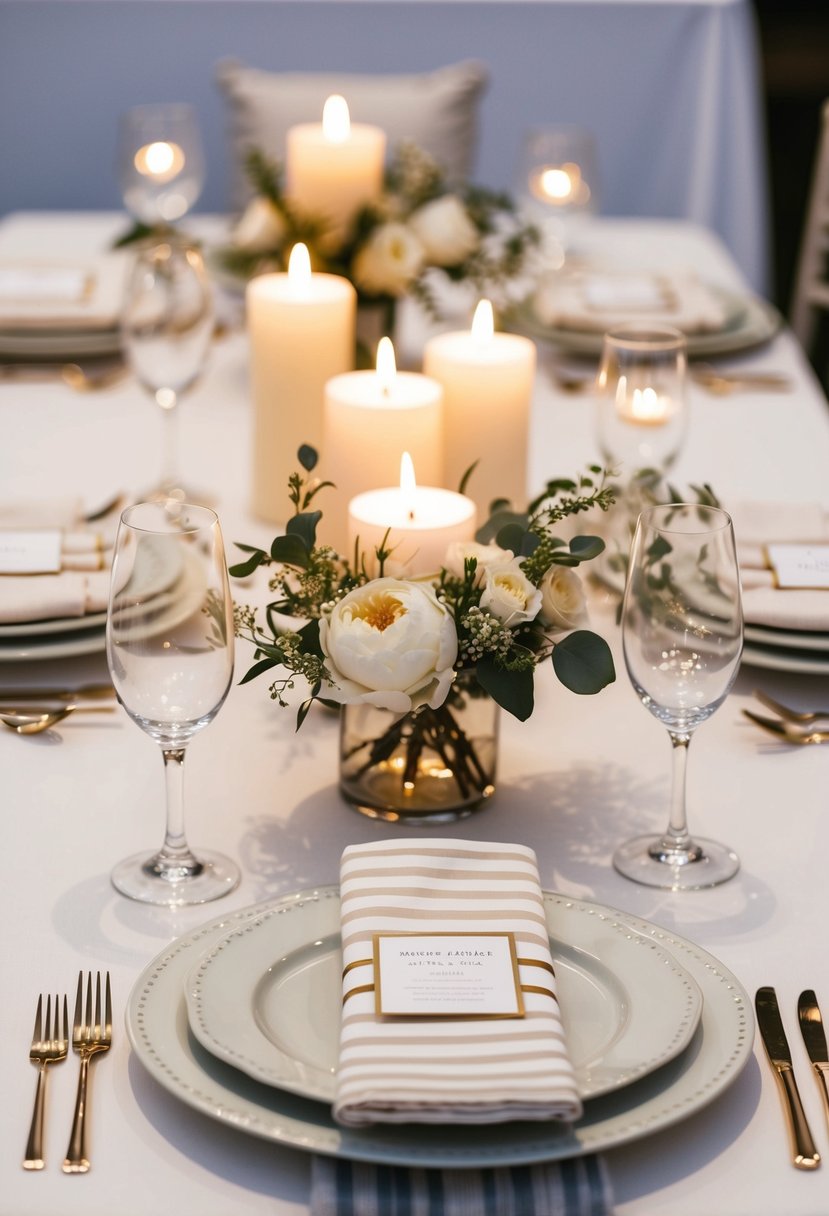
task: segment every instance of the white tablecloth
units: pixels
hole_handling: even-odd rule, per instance
[[[219,905],[169,912],[132,904],[111,890],[108,870],[126,854],[160,843],[163,820],[162,765],[156,746],[122,714],[75,719],[49,735],[29,738],[0,733],[0,770],[3,774],[3,994],[0,1011],[4,1096],[0,1109],[1,1216],[157,1216],[300,1215],[308,1210],[308,1159],[222,1126],[182,1105],[157,1085],[130,1051],[122,1025],[125,1002],[138,973],[171,939],[226,911],[308,886],[336,882],[339,853],[347,843],[397,836],[397,829],[362,820],[341,802],[336,789],[337,722],[318,713],[295,735],[293,716],[272,705],[262,683],[233,689],[225,708],[188,752],[187,807],[191,841],[227,851],[243,865],[243,884]],[[805,705],[826,703],[825,681],[743,669],[733,694],[693,742],[689,774],[691,828],[731,843],[744,863],[736,880],[705,893],[673,894],[636,886],[614,873],[609,858],[617,841],[665,825],[671,751],[664,731],[638,703],[625,674],[610,604],[594,603],[594,621],[614,642],[619,679],[598,698],[574,698],[550,677],[537,680],[537,711],[525,726],[503,715],[498,795],[487,809],[452,830],[474,839],[515,840],[537,850],[544,886],[645,916],[698,942],[737,974],[750,993],[769,982],[780,992],[808,1112],[820,1149],[827,1150],[827,1126],[794,1021],[796,994],[813,986],[829,1012],[829,969],[822,943],[829,905],[824,862],[829,842],[826,796],[829,748],[785,749],[753,728],[739,713],[757,684]],[[821,1216],[829,1206],[826,1169],[807,1176],[790,1167],[778,1096],[760,1046],[739,1079],[710,1107],[674,1127],[607,1154],[621,1216]],[[110,391],[79,396],[60,384],[0,384],[0,483],[4,496],[38,487],[58,493],[82,489],[89,504],[154,479],[162,419],[138,387],[128,382]],[[792,392],[715,398],[693,387],[690,436],[674,481],[709,479],[722,495],[762,494],[827,501],[829,445],[826,404],[795,342],[785,333],[745,362],[791,375]],[[48,1169],[35,1176],[19,1168],[36,1076],[26,1059],[37,992],[72,989],[79,968],[110,968],[115,1002],[115,1045],[94,1067],[91,1136],[92,1170],[83,1180],[60,1173],[74,1097],[75,1062],[55,1068],[50,1080],[47,1137]],[[184,473],[216,493],[227,541],[265,541],[270,532],[246,514],[251,456],[245,337],[239,334],[217,344],[209,374],[182,407]],[[594,459],[589,402],[555,392],[542,374],[538,382],[531,451],[534,483]],[[603,223],[594,240],[641,249],[649,259],[692,262],[707,275],[735,286],[737,275],[718,243],[704,232],[672,223]],[[102,657],[40,667],[5,664],[0,685],[104,677]],[[89,222],[85,239],[100,238],[107,226]],[[251,656],[243,647],[237,660],[240,674]]]

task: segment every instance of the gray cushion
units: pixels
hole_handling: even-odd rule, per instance
[[[471,177],[477,141],[477,106],[489,76],[483,64],[468,60],[426,73],[403,75],[369,75],[322,73],[272,73],[227,60],[217,66],[217,81],[229,104],[233,172],[232,203],[240,208],[251,194],[243,169],[246,153],[254,147],[284,162],[286,131],[296,123],[320,121],[325,99],[336,92],[346,97],[353,121],[377,124],[385,130],[390,152],[403,140],[412,141],[435,158],[445,171],[448,182],[458,182]]]

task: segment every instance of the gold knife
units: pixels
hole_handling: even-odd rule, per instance
[[[779,1084],[784,1103],[791,1140],[793,1163],[796,1168],[812,1170],[820,1166],[820,1157],[813,1140],[803,1107],[794,1074],[790,1049],[785,1034],[774,987],[762,987],[756,992],[755,1003],[758,1025],[767,1055]]]
[[[805,990],[800,995],[798,1002],[798,1014],[802,1036],[810,1059],[817,1075],[827,1112],[829,1117],[829,1053],[820,1010],[814,990]]]

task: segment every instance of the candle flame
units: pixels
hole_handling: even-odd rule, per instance
[[[335,94],[328,97],[323,107],[322,125],[324,138],[329,142],[339,144],[344,143],[349,139],[351,132],[351,123],[348,105],[344,97],[340,95]]]
[[[631,421],[647,424],[660,423],[667,420],[669,412],[668,403],[658,395],[655,389],[649,386],[643,389],[635,388],[628,394],[626,377],[620,375],[616,391],[616,405],[621,415]]]
[[[311,268],[309,251],[305,243],[299,242],[293,246],[288,263],[288,281],[298,292],[309,291],[311,284]]]
[[[185,162],[184,152],[177,144],[165,141],[156,141],[139,148],[134,157],[134,164],[137,171],[144,176],[152,178],[161,183],[165,183],[175,178],[181,171]]]
[[[567,164],[560,167],[550,167],[543,170],[540,176],[540,186],[543,193],[549,197],[561,201],[566,200],[574,194],[579,175],[578,165]]]
[[[412,458],[408,451],[404,451],[401,457],[400,472],[400,490],[406,516],[409,521],[413,522],[415,518],[415,512],[414,507],[417,487],[414,467]]]
[[[494,316],[491,302],[486,299],[481,299],[476,308],[471,327],[471,334],[476,343],[483,345],[491,340],[494,335]]]
[[[378,344],[376,359],[376,371],[383,396],[389,396],[396,377],[396,364],[394,348],[390,338],[383,336]]]

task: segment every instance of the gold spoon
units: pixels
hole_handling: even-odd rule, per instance
[[[80,707],[74,704],[69,704],[58,709],[46,711],[29,710],[25,711],[8,711],[0,713],[0,722],[17,733],[23,735],[37,734],[49,729],[75,712],[111,712],[115,706],[106,705],[86,706]]]

